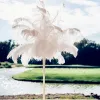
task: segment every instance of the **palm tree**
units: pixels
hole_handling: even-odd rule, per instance
[[[64,30],[58,26],[55,25],[54,22],[55,21],[57,16],[53,19],[50,18],[50,14],[49,13],[46,9],[43,1],[40,1],[41,7],[39,6],[38,5],[35,11],[34,10],[34,15],[32,20],[27,18],[19,18],[15,19],[13,27],[13,29],[18,29],[18,27],[21,31],[21,33],[23,36],[27,41],[27,43],[20,45],[12,50],[9,54],[7,58],[12,57],[13,61],[16,63],[17,63],[17,59],[21,54],[21,58],[22,64],[27,65],[30,59],[35,58],[39,59],[43,59],[43,100],[45,100],[45,64],[46,58],[51,60],[53,57],[58,58],[58,62],[60,63],[64,63],[65,62],[63,56],[61,54],[62,51],[71,52],[69,53],[73,54],[76,58],[78,49],[74,46],[75,38],[71,38],[74,37],[77,33],[81,32],[78,29],[74,28],[69,28],[65,30]]]

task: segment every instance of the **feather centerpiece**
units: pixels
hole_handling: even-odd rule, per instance
[[[30,37],[32,40],[33,41],[22,44],[17,47],[16,47],[12,50],[10,52],[7,57],[8,58],[12,57],[14,63],[17,63],[17,59],[20,55],[21,57],[22,64],[26,66],[30,60],[30,59],[34,58],[39,59],[43,59],[43,90],[43,100],[45,100],[45,59],[49,59],[50,60],[54,57],[58,59],[59,64],[62,64],[66,62],[61,54],[62,51],[65,51],[70,53],[74,55],[76,58],[78,49],[74,46],[74,43],[76,39],[76,35],[81,32],[80,31],[80,30],[76,28],[68,28],[65,30],[64,30],[60,27],[54,24],[54,20],[56,17],[53,19],[51,19],[50,14],[46,9],[43,1],[40,1],[41,7],[39,6],[36,7],[36,11],[34,12],[37,17],[32,20],[25,18],[19,18],[15,19],[14,24],[12,28],[15,29],[20,29],[21,31],[22,36],[28,41],[30,41]],[[23,21],[27,23],[29,24],[23,24]]]

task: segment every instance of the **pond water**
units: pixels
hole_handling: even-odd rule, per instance
[[[22,72],[26,70],[30,70],[28,68],[20,67],[22,68],[18,68],[4,69],[0,69],[0,95],[11,95],[26,94],[42,94],[42,83],[30,82],[19,81],[12,79],[12,77],[11,76],[18,73]],[[64,84],[60,84],[58,83],[54,84],[48,83],[46,85],[46,94],[49,93],[53,93],[51,94],[56,93],[82,93],[86,94],[95,93],[100,95],[100,84],[66,84],[68,83]]]

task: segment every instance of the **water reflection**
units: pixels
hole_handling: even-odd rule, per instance
[[[10,69],[0,69],[0,95],[10,95],[25,94],[42,94],[42,83],[24,82],[25,81],[21,81],[23,82],[14,80],[10,77],[14,74],[16,74],[22,72],[26,70],[30,70],[29,69],[23,68],[14,68]],[[50,84],[52,83],[47,83],[46,86],[46,93],[53,93],[51,94],[58,93],[82,93],[86,94],[95,93],[100,95],[100,84],[64,84],[66,83],[62,84],[58,84],[60,83],[54,84],[56,83]]]

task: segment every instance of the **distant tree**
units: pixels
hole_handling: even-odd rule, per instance
[[[100,45],[95,43],[94,41],[90,41],[85,39],[83,39],[80,43],[76,44],[79,50],[78,52],[78,56],[76,58],[76,62],[77,64],[90,65],[100,65],[99,61],[100,63],[99,58],[100,60]]]
[[[65,61],[64,65],[75,64],[76,63],[76,59],[75,58],[72,54],[64,52],[62,52],[62,56],[64,57]]]
[[[57,66],[58,62],[58,59],[53,58],[52,60],[51,58],[51,63],[49,63],[53,65],[56,64]]]
[[[78,54],[76,58],[71,54],[63,51],[62,53],[61,53],[65,60],[65,64],[63,65],[74,64],[78,64],[87,65],[100,66],[100,44],[96,44],[94,41],[86,40],[88,39],[84,39],[82,40],[78,43],[75,43],[75,44],[78,49]],[[8,54],[11,50],[12,49],[17,46],[19,45],[15,45],[14,41],[10,40],[7,41],[1,42],[0,43],[0,62],[9,61],[9,62],[13,62],[12,59],[7,59],[7,56]],[[47,65],[54,64],[58,64],[58,59],[53,58],[51,61],[46,59],[46,63]],[[40,60],[40,61],[33,58],[33,59],[30,60],[29,64],[40,64],[40,65],[42,64],[42,60]],[[21,63],[20,57],[21,58],[20,56],[18,59],[18,63]]]
[[[0,62],[8,61],[7,60],[7,56],[11,49],[15,46],[14,41],[10,40],[2,42],[0,42]]]

